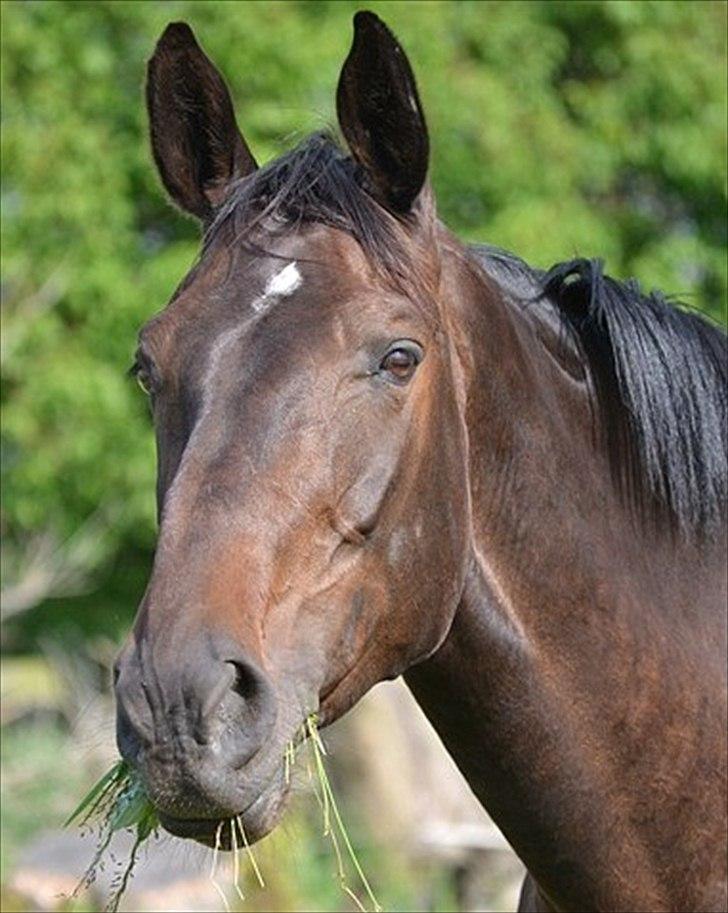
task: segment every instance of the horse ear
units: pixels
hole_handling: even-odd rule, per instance
[[[429,144],[426,124],[419,100],[414,76],[404,51],[386,25],[372,12],[357,12],[354,17],[354,37],[352,47],[342,69],[337,90],[337,112],[340,126],[355,159],[363,169],[370,185],[368,189],[388,209],[397,214],[408,213],[424,184],[428,168]]]
[[[146,94],[153,154],[163,183],[173,200],[184,210],[207,222],[211,219],[215,207],[224,199],[230,182],[255,170],[257,166],[244,139],[237,128],[231,98],[222,76],[199,46],[191,29],[186,23],[178,22],[167,25],[148,64]]]

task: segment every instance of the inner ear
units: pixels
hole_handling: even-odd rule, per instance
[[[363,169],[370,192],[388,209],[397,214],[404,214],[410,211],[426,180],[429,154],[428,134],[413,73],[404,51],[386,25],[372,12],[359,12],[354,17],[354,37],[352,47],[342,69],[337,91],[337,111],[339,123],[354,158]]]
[[[224,198],[231,182],[254,171],[257,166],[247,145],[237,127],[231,98],[222,76],[199,46],[191,29],[185,22],[168,24],[149,62],[146,92],[153,154],[162,180],[171,197],[184,210],[207,222],[211,219],[214,209]]]

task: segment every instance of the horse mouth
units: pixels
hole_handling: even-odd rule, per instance
[[[232,812],[224,816],[219,815],[193,818],[178,817],[158,809],[159,820],[163,829],[175,837],[193,840],[210,848],[227,851],[255,843],[271,832],[280,821],[289,793],[289,784],[281,777],[273,777],[271,781],[255,799],[239,812]]]
[[[159,811],[159,819],[162,826],[166,831],[174,836],[185,839],[191,839],[211,847],[215,846],[217,836],[219,848],[230,849],[232,845],[232,835],[231,831],[234,824],[234,819],[185,819],[171,816]],[[230,828],[225,827],[230,821]]]
[[[265,830],[251,829],[249,825],[242,831],[238,816],[218,819],[185,819],[177,818],[160,813],[159,818],[162,826],[170,835],[183,839],[192,840],[209,848],[225,851],[231,851],[245,846],[246,842],[251,845],[266,836],[273,828],[277,822],[273,822]]]

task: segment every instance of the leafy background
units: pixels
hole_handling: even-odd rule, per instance
[[[166,23],[185,18],[229,82],[244,133],[259,162],[274,157],[308,132],[334,123],[334,87],[351,39],[351,15],[361,4],[345,2],[12,2],[2,3],[2,514],[4,593],[3,651],[7,660],[47,655],[49,643],[73,656],[94,643],[119,641],[142,591],[154,544],[154,446],[145,401],[126,375],[139,326],[164,303],[197,254],[198,228],[168,205],[151,164],[142,89],[145,62]],[[370,2],[404,43],[416,71],[432,137],[432,177],[442,217],[460,235],[510,248],[538,266],[579,255],[602,256],[615,277],[633,275],[724,321],[728,272],[726,261],[726,6],[725,2],[597,2]]]

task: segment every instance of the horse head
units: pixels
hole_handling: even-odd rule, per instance
[[[205,235],[199,260],[166,307],[141,330],[134,371],[151,399],[157,441],[159,534],[154,567],[131,634],[115,667],[119,750],[141,772],[165,828],[210,843],[220,821],[240,815],[250,839],[259,839],[276,824],[285,801],[284,752],[311,712],[326,726],[346,711],[375,683],[398,675],[434,652],[446,636],[458,603],[466,567],[468,518],[465,430],[458,359],[441,301],[441,271],[433,197],[427,185],[428,137],[414,79],[405,54],[385,25],[372,13],[358,13],[353,46],[341,72],[337,95],[338,118],[350,155],[325,136],[313,136],[285,156],[260,169],[237,127],[228,88],[185,24],[171,24],[162,35],[149,65],[147,92],[153,153],[163,182],[175,203],[201,221]]]

